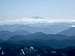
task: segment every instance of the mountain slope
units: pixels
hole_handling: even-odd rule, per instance
[[[13,35],[12,32],[6,31],[0,31],[0,38],[4,40],[6,40]]]
[[[54,39],[59,40],[67,39],[68,37],[63,35],[59,35],[51,34],[46,34],[41,32],[38,32],[34,33],[26,35],[16,35],[12,37],[9,39],[7,40],[10,41],[17,41],[30,40],[50,40]]]
[[[4,40],[7,40],[13,36],[18,35],[25,35],[30,34],[30,33],[26,31],[22,31],[21,29],[21,31],[19,30],[17,31],[12,32],[8,31],[0,31],[0,38]]]
[[[70,36],[75,36],[75,27],[72,27],[70,28],[58,33],[59,34]]]
[[[33,32],[33,33],[36,32],[41,32],[49,34],[55,34],[59,32],[64,30],[65,29],[69,28],[69,27],[66,23],[65,25],[63,24],[51,24],[53,25],[48,24],[44,24],[40,23],[41,24],[37,24],[27,25],[0,25],[0,31],[10,31],[11,32],[15,31],[19,31],[23,30],[21,31]]]
[[[63,35],[59,35],[51,34],[45,34],[41,32],[36,32],[38,33],[35,33],[27,35],[17,35],[12,37],[5,42],[5,43],[12,44],[26,45],[35,45],[36,44],[37,45],[38,44],[47,46],[55,48],[61,48],[69,46],[75,46],[75,40],[73,39],[74,40],[68,39],[67,40],[68,37]]]

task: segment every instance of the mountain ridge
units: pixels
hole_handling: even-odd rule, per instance
[[[75,27],[70,27],[72,28],[69,28],[65,30],[58,33],[58,34],[70,36],[75,36]]]

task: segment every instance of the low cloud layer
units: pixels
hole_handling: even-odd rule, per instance
[[[75,22],[75,18],[74,20],[75,17],[70,18],[71,17],[67,18],[69,17],[65,18],[61,18],[61,17],[56,18],[46,17],[0,17],[0,25],[9,24],[30,24],[43,23],[51,23],[49,24],[56,23],[74,23]]]

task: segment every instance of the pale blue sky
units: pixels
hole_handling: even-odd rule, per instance
[[[0,0],[0,16],[45,16],[43,17],[47,16],[49,17],[52,16],[63,17],[67,17],[72,16],[70,17],[75,17],[75,0]]]

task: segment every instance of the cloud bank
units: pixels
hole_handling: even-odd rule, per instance
[[[75,17],[70,18],[60,18],[62,17],[57,18],[45,17],[0,17],[0,25],[9,24],[36,24],[43,23],[41,24],[46,23],[50,24],[55,23],[74,23],[75,22],[75,18],[74,20]]]

